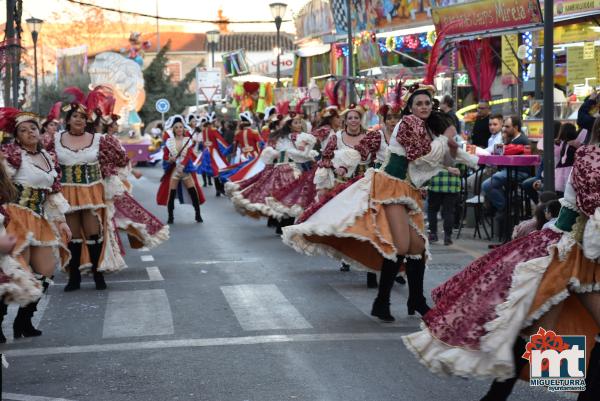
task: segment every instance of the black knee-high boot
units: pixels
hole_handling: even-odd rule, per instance
[[[595,345],[590,355],[586,378],[586,390],[580,393],[577,399],[579,401],[585,401],[600,400],[600,333],[596,340]]]
[[[68,284],[64,287],[64,291],[68,292],[80,289],[81,277],[80,270],[79,270],[82,247],[82,242],[75,242],[71,241],[68,245],[68,248],[71,254],[71,258],[68,265],[69,273]]]
[[[212,176],[208,175],[207,174],[208,184],[210,186],[212,186],[213,185],[212,180]]]
[[[90,241],[88,241],[88,248],[92,265],[93,278],[95,283],[96,290],[105,290],[107,286],[104,279],[103,273],[97,271],[98,267],[102,250],[103,243],[100,239],[98,235],[90,236]]]
[[[523,367],[527,364],[527,360],[521,357],[525,353],[526,341],[519,336],[517,338],[513,347],[513,354],[516,376],[507,380],[502,382],[494,380],[490,388],[485,396],[479,401],[504,401],[508,399]]]
[[[377,276],[376,274],[371,272],[367,272],[367,288],[377,288],[378,286],[377,280]]]
[[[2,325],[4,317],[7,313],[7,309],[8,307],[6,303],[5,303],[3,299],[0,299],[0,343],[6,343],[6,338],[2,330]]]
[[[191,186],[188,190],[190,196],[195,210],[195,218],[196,222],[203,222],[203,220],[200,211],[200,207],[198,195],[195,188]]]
[[[371,314],[386,322],[392,322],[396,319],[390,314],[390,295],[394,284],[394,280],[404,259],[403,256],[398,255],[398,260],[395,262],[388,259],[383,260],[379,282],[379,288],[377,296],[373,304]]]
[[[177,196],[177,190],[171,190],[169,193],[168,206],[167,204],[168,210],[168,218],[167,223],[169,224],[173,224],[174,222],[174,216],[175,200]]]
[[[409,297],[407,302],[408,314],[413,316],[416,310],[422,317],[430,309],[426,302],[426,298],[423,294],[424,290],[423,288],[425,267],[425,260],[423,256],[421,259],[406,258],[406,273],[408,281]]]
[[[214,177],[215,187],[216,193],[216,197],[220,197],[220,196],[225,194],[224,191],[224,186],[220,179],[218,177]]]
[[[206,173],[202,173],[203,187],[207,187],[207,175]]]
[[[31,320],[34,314],[37,309],[37,305],[39,301],[38,300],[23,307],[20,307],[13,323],[13,330],[14,338],[17,339],[21,337],[34,337],[41,336],[42,331],[35,329],[32,324]]]

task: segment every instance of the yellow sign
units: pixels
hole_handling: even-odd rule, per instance
[[[595,47],[594,42],[585,42],[583,48],[583,59],[586,60],[592,60],[594,59],[595,51]]]
[[[596,48],[597,56],[595,62],[584,61],[584,47],[569,47],[567,50],[567,79],[570,84],[585,84],[587,79],[588,85],[596,85],[598,81],[598,62],[600,54],[600,48]]]
[[[539,139],[543,138],[543,121],[541,120],[524,120],[523,122],[525,127],[527,127],[527,137],[530,139]]]
[[[574,24],[559,26],[554,28],[554,44],[557,45],[578,42],[591,42],[596,40],[600,40],[600,32],[597,32],[594,28],[598,26],[592,22],[582,22]],[[543,42],[543,31],[538,32],[539,37],[538,42],[541,46]]]
[[[502,59],[502,65],[501,72],[503,79],[509,77],[514,78],[515,75],[518,75],[519,60],[517,58],[515,54],[517,50],[518,46],[518,37],[515,33],[510,35],[502,35],[502,51],[501,55]]]

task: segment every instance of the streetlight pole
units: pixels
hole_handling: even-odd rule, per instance
[[[211,67],[214,68],[215,66],[215,51],[220,39],[220,31],[216,30],[211,30],[206,33],[207,40],[209,47],[211,51]]]
[[[280,31],[283,19],[288,4],[282,3],[272,3],[268,6],[270,6],[271,11],[276,27],[276,36],[277,58],[276,62],[277,64],[276,69],[277,85],[275,85],[279,88],[282,86],[281,81],[280,57],[281,53],[281,44]]]
[[[555,191],[554,170],[554,154],[553,150],[554,146],[553,126],[554,118],[554,68],[553,45],[554,38],[553,31],[554,26],[553,1],[546,1],[544,4],[544,41],[543,46],[544,60],[543,71],[544,69],[543,86],[543,139],[544,187],[544,191]]]
[[[26,20],[26,22],[31,33],[34,46],[34,72],[35,94],[35,110],[37,114],[40,114],[39,89],[38,81],[37,58],[37,44],[38,36],[44,21],[40,19],[34,18],[33,17]]]
[[[354,76],[353,69],[354,71],[353,60],[353,35],[352,30],[351,7],[351,0],[346,0],[346,7],[347,31],[348,49],[347,68],[348,72],[347,93],[348,105],[349,105],[355,102],[354,96],[354,92],[352,90],[352,77]]]

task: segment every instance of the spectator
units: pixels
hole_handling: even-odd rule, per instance
[[[487,146],[485,149],[488,153],[493,154],[494,152],[495,145],[503,143],[502,138],[502,132],[503,118],[502,114],[494,114],[489,117],[489,122],[488,126],[489,128],[490,136],[488,140]]]
[[[540,202],[536,206],[534,213],[534,217],[530,219],[523,221],[514,227],[512,235],[512,240],[523,237],[536,230],[542,228],[544,223],[546,222],[541,220],[544,218],[544,214],[545,204],[553,200],[557,200],[558,198],[557,194],[553,192],[549,191],[545,191],[540,194],[539,197]]]
[[[481,148],[486,148],[488,145],[488,141],[491,134],[489,130],[489,117],[491,113],[491,109],[489,103],[486,101],[480,101],[478,105],[477,112],[477,118],[474,124],[471,139],[471,143]]]
[[[454,111],[454,100],[451,95],[446,94],[442,99],[439,106],[440,110],[450,116],[456,129],[459,136],[461,132],[461,128],[459,120]]]
[[[560,193],[564,192],[566,183],[573,166],[575,157],[575,152],[580,145],[571,146],[572,141],[576,140],[578,135],[575,125],[568,123],[564,123],[561,127],[559,134],[560,151],[559,158],[555,162],[555,190]]]
[[[548,228],[552,226],[556,221],[560,212],[561,207],[561,203],[557,200],[553,200],[546,203],[544,209],[544,216],[547,221],[543,226],[543,228]]]
[[[521,185],[526,194],[534,203],[538,204],[539,192],[544,191],[543,180],[543,175],[544,165],[543,160],[536,169],[536,175],[523,181]],[[554,140],[554,164],[556,164],[560,156],[560,142],[559,138],[560,130],[562,125],[560,121],[555,121],[553,126]],[[543,141],[539,140],[537,144],[538,151],[543,152]]]
[[[597,105],[598,101],[598,93],[594,91],[591,95],[586,98],[581,106],[578,111],[577,124],[581,130],[586,129],[588,133],[592,131],[593,124],[595,119],[590,113],[592,108]],[[585,142],[589,142],[589,138]]]
[[[501,169],[491,177],[485,180],[482,185],[482,191],[493,208],[497,213],[497,219],[502,220],[504,216],[506,206],[505,201],[505,186],[507,182],[507,173],[506,169]],[[522,126],[521,119],[515,116],[509,116],[504,119],[502,131],[506,139],[506,145],[518,145],[525,146],[530,144],[529,140],[526,135],[521,133]],[[517,168],[516,172],[517,180],[519,183],[529,177],[529,168]]]

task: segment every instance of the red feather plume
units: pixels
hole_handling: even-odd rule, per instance
[[[0,130],[6,132],[13,132],[15,127],[15,118],[21,111],[15,108],[9,107],[2,107],[0,110]]]
[[[447,31],[452,27],[460,22],[457,20],[450,23],[443,27],[437,34],[436,40],[433,46],[431,51],[429,61],[426,70],[426,74],[424,79],[423,84],[428,85],[433,85],[434,81],[435,73],[436,73],[442,48],[442,44],[446,36]]]
[[[302,108],[303,104],[308,100],[309,100],[309,97],[304,97],[296,104],[295,109],[296,114],[301,114],[303,113]]]
[[[50,110],[46,118],[46,121],[49,121],[58,120],[60,116],[60,111],[62,104],[63,103],[59,101],[54,104]]]
[[[69,95],[73,96],[74,99],[73,99],[72,103],[84,104],[84,102],[86,98],[84,92],[80,89],[76,87],[68,87],[63,90],[63,94]]]
[[[277,113],[281,115],[287,115],[289,112],[289,108],[290,102],[288,101],[284,101],[282,102],[278,102],[276,108],[277,106]]]

